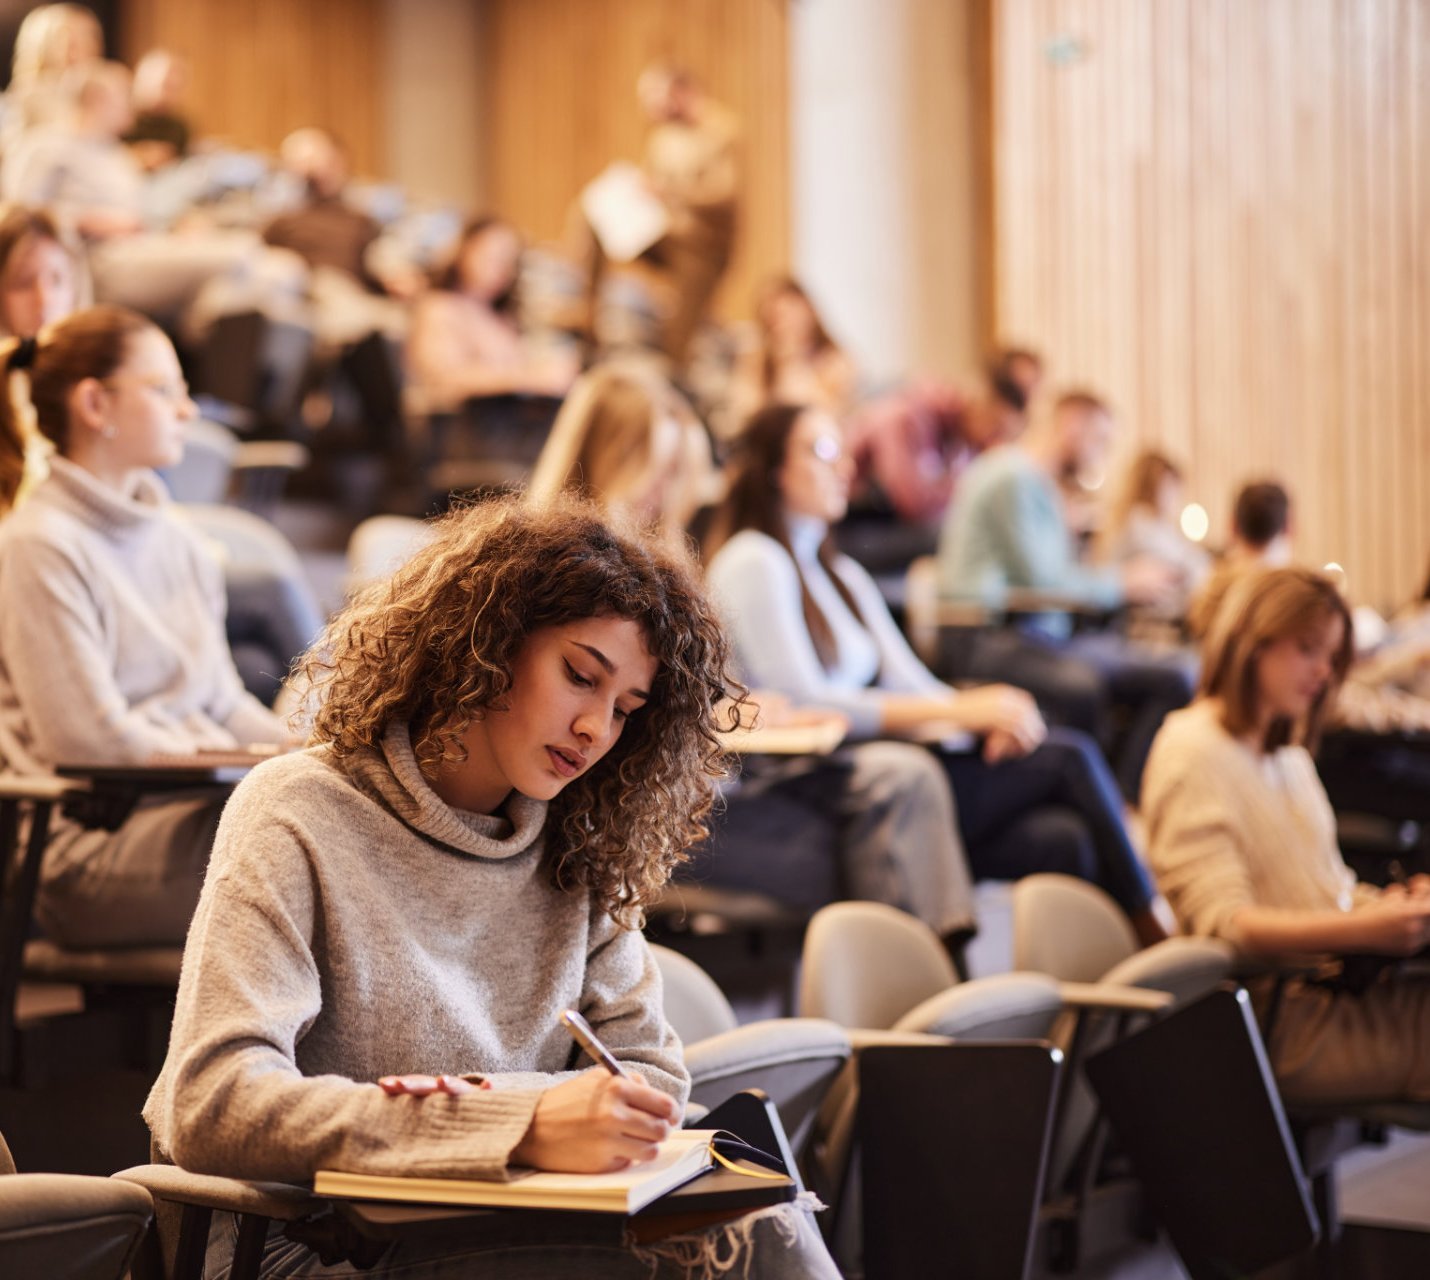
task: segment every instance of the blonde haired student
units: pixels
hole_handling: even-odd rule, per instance
[[[1382,890],[1357,881],[1337,849],[1333,814],[1309,753],[1353,657],[1349,610],[1329,579],[1304,569],[1288,568],[1248,574],[1233,584],[1218,608],[1205,642],[1201,688],[1192,706],[1168,716],[1149,757],[1144,795],[1150,859],[1161,887],[1185,930],[1227,939],[1248,957],[1275,962],[1329,961],[1360,952],[1389,959],[1414,954],[1430,944],[1430,877]],[[1388,970],[1362,991],[1297,979],[1288,985],[1270,1031],[1269,1052],[1282,1090],[1307,1100],[1430,1099],[1430,983]],[[1264,1007],[1268,983],[1254,988]]]
[[[630,514],[641,522],[658,526],[663,535],[678,540],[698,508],[711,497],[716,475],[708,436],[689,405],[670,383],[646,366],[630,361],[595,368],[577,379],[560,410],[531,477],[528,493],[533,502],[545,502],[561,492],[574,492]]]

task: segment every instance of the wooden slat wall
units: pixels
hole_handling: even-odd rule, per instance
[[[748,315],[750,294],[764,274],[788,267],[789,178],[787,32],[785,0],[529,0],[486,0],[483,81],[486,90],[487,202],[536,239],[560,238],[580,188],[614,158],[640,159],[646,127],[634,90],[639,72],[652,61],[665,58],[690,68],[713,97],[736,110],[743,124],[741,228],[735,259],[716,304],[722,315]]]
[[[1233,488],[1251,476],[1279,475],[1294,494],[1300,558],[1344,564],[1353,597],[1378,605],[1403,600],[1422,583],[1430,550],[1430,46],[1430,4],[1416,0],[994,0],[995,323],[999,332],[1045,350],[1055,379],[1089,384],[1106,392],[1131,428],[1124,445],[1158,444],[1189,464],[1192,491],[1212,513],[1214,535],[1226,528]]]
[[[330,128],[347,142],[357,173],[380,177],[385,164],[385,75],[383,37],[386,6],[381,0],[126,0],[122,14],[122,46],[118,54],[132,65],[146,50],[160,45],[188,55],[193,66],[192,114],[201,134],[219,136],[239,146],[274,148],[289,131],[306,124]]]

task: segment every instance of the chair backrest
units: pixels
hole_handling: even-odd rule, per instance
[[[662,976],[665,1015],[685,1045],[689,1045],[737,1027],[737,1019],[726,997],[712,978],[695,962],[675,951],[652,943],[650,949]]]
[[[799,1011],[805,1016],[826,1018],[847,1027],[889,1029],[914,1007],[958,983],[952,962],[933,930],[923,922],[891,906],[872,902],[841,902],[824,907],[811,918],[804,941]]]
[[[1013,892],[1015,970],[1045,973],[1066,982],[1098,982],[1116,965],[1138,952],[1138,943],[1129,921],[1109,896],[1099,888],[1075,877],[1039,873],[1016,882]]]
[[[406,564],[409,559],[433,540],[433,528],[430,523],[405,516],[379,515],[364,520],[354,529],[347,547],[350,588],[355,589],[389,576]]]

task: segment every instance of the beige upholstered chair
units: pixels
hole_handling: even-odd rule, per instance
[[[843,1029],[827,1020],[810,1018],[767,1019],[738,1027],[735,1014],[717,984],[692,960],[667,948],[655,945],[651,948],[663,975],[665,1014],[682,1039],[686,1064],[692,1078],[691,1102],[711,1109],[742,1089],[760,1088],[774,1101],[794,1153],[799,1157],[810,1140],[816,1117],[830,1087],[851,1054],[850,1039]]]
[[[142,1188],[103,1178],[63,1174],[17,1174],[8,1147],[0,1136],[0,1276],[49,1280],[122,1280],[153,1215],[151,1197]]]

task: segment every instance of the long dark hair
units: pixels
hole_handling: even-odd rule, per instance
[[[496,215],[484,214],[469,219],[463,227],[449,261],[433,277],[434,288],[450,292],[461,292],[463,286],[462,273],[462,261],[469,243],[491,230],[500,228],[515,231],[511,224]],[[491,300],[489,305],[495,313],[515,321],[518,306],[519,270],[513,277],[511,285],[499,296]]]
[[[807,406],[775,403],[756,411],[734,444],[733,459],[734,475],[725,498],[714,517],[704,552],[707,563],[720,546],[742,530],[749,529],[765,534],[779,543],[791,557],[799,580],[803,613],[812,643],[823,666],[830,670],[838,659],[833,629],[812,597],[791,542],[778,476],[787,458],[790,437]],[[822,541],[816,555],[840,595],[856,618],[863,622],[857,603],[835,568],[837,550],[831,530]]]
[[[770,278],[762,287],[756,306],[756,317],[760,334],[761,352],[761,378],[765,395],[773,394],[778,374],[767,316],[768,307],[779,296],[788,294],[799,298],[809,310],[813,328],[813,355],[818,356],[829,350],[838,350],[838,345],[828,331],[808,292],[793,276],[781,275]]]

